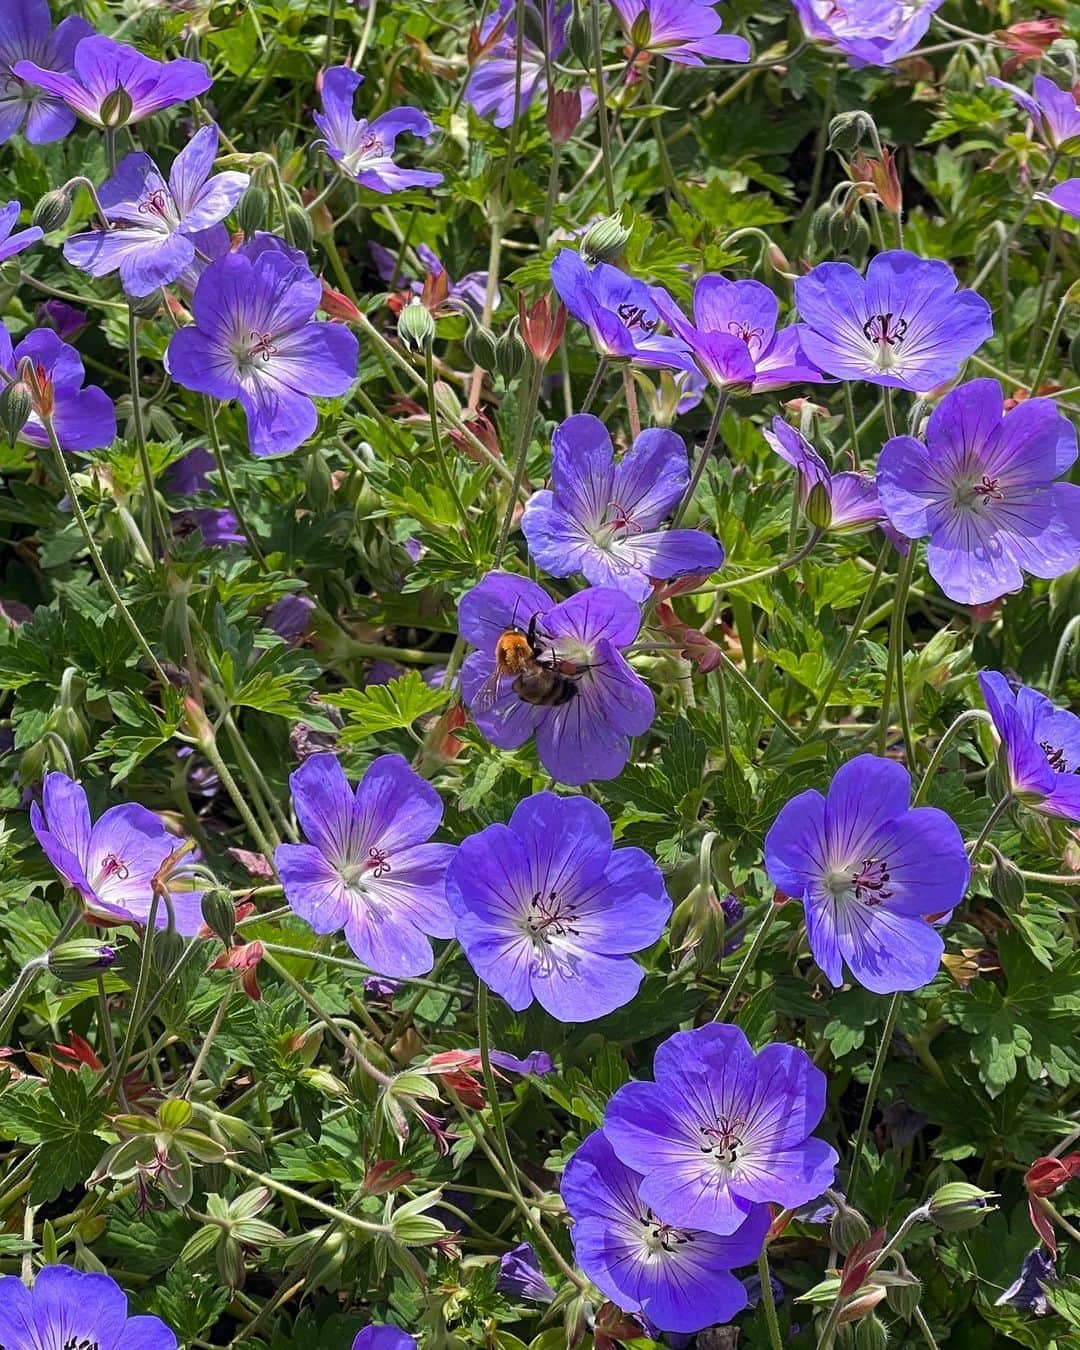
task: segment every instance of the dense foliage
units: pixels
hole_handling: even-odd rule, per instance
[[[0,138],[9,207],[0,212],[0,513],[4,522],[0,619],[0,1350],[139,1350],[246,1345],[402,1350],[939,1345],[1080,1345],[1080,933],[1080,494],[1075,470],[1080,381],[1077,5],[1022,12],[1005,0],[483,0],[269,0],[153,6],[0,0]]]

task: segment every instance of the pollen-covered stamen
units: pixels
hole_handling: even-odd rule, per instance
[[[739,1151],[743,1146],[742,1134],[746,1123],[739,1119],[721,1115],[714,1126],[701,1124],[699,1128],[702,1138],[701,1153],[712,1154],[718,1163],[725,1167],[733,1167],[739,1160]]]
[[[138,208],[139,214],[150,215],[155,215],[163,219],[167,218],[168,210],[167,193],[162,189],[155,189],[140,201]]]
[[[364,867],[376,879],[391,872],[391,867],[386,850],[372,846],[368,852],[368,859]]]
[[[62,1350],[99,1350],[99,1341],[88,1338],[80,1338],[74,1335],[67,1338],[63,1343]]]
[[[1065,752],[1062,748],[1054,745],[1048,741],[1041,741],[1040,746],[1044,753],[1048,764],[1055,773],[1064,774],[1080,774],[1080,764],[1075,768],[1070,768]]]
[[[631,331],[635,328],[640,328],[644,334],[649,335],[654,331],[658,323],[658,319],[647,317],[648,311],[642,307],[629,302],[623,302],[617,306],[616,312],[626,328]]]
[[[991,501],[1004,501],[1004,494],[999,487],[999,479],[984,473],[980,481],[974,485],[972,490],[975,497],[981,497],[983,506],[989,505]]]
[[[651,1209],[647,1208],[638,1216],[645,1231],[644,1238],[647,1247],[653,1252],[660,1251],[671,1252],[694,1241],[694,1234],[689,1231],[658,1220]]]
[[[579,930],[575,926],[578,916],[576,909],[572,903],[561,899],[554,889],[545,894],[538,891],[531,897],[525,921],[526,930],[535,943],[547,944],[555,937],[579,936]]]
[[[755,343],[760,349],[763,344],[764,329],[760,327],[750,327],[747,323],[732,319],[728,324],[728,330],[731,335],[738,337],[745,343],[748,349],[752,348]]]
[[[871,315],[864,324],[862,330],[868,340],[884,348],[898,346],[902,341],[908,329],[908,323],[905,319],[895,316],[891,311]]]
[[[278,348],[273,342],[273,333],[253,331],[249,335],[249,339],[252,344],[249,351],[249,358],[259,357],[265,362],[269,362],[272,357],[277,354]]]
[[[108,853],[103,861],[100,874],[100,881],[104,881],[114,877],[122,881],[127,880],[131,874],[125,862],[113,853]]]
[[[851,886],[855,899],[869,906],[876,906],[893,895],[893,891],[889,888],[890,874],[883,860],[871,857],[863,860],[860,866],[850,877]]]

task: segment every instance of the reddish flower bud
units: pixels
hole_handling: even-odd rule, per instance
[[[384,1159],[377,1162],[367,1169],[363,1183],[363,1190],[368,1195],[383,1195],[409,1183],[416,1177],[414,1172],[401,1166],[396,1159]]]
[[[524,297],[519,293],[518,300],[519,322],[521,335],[527,347],[537,362],[545,366],[557,350],[565,329],[567,311],[560,301],[553,313],[550,295],[546,295],[536,302],[530,310],[526,310]]]
[[[1050,1197],[1080,1173],[1080,1151],[1058,1158],[1047,1156],[1036,1160],[1025,1174],[1025,1185],[1032,1196]]]
[[[578,90],[564,90],[554,89],[549,92],[547,112],[547,128],[553,142],[559,145],[567,144],[581,119],[582,113],[581,95]]]
[[[495,427],[483,411],[478,411],[463,419],[465,425],[472,434],[490,453],[493,457],[501,458],[501,452]],[[485,462],[483,457],[470,440],[459,428],[450,427],[447,433],[449,439],[461,452],[478,463]]]
[[[361,316],[361,312],[354,302],[345,295],[329,286],[326,281],[321,279],[322,295],[319,307],[327,316],[333,320],[349,323],[357,321]]]

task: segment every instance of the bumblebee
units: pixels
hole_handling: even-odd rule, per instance
[[[500,634],[495,647],[496,669],[479,691],[476,702],[480,708],[489,707],[498,698],[503,679],[512,679],[512,690],[522,701],[535,706],[552,707],[567,704],[577,693],[576,680],[588,669],[560,661],[551,650],[546,651],[538,636],[537,615],[533,615],[526,631],[514,625]]]

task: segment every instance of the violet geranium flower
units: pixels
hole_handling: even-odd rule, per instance
[[[185,506],[172,516],[173,532],[182,537],[199,529],[207,546],[219,546],[245,543],[245,537],[234,514],[228,509],[206,506]],[[216,468],[216,462],[210,452],[203,448],[195,448],[169,466],[166,472],[164,484],[168,492],[182,499],[191,499],[200,494],[210,494],[215,490],[209,476]]]
[[[62,340],[69,341],[79,334],[90,323],[86,312],[57,298],[50,297],[42,302],[37,311],[36,318],[39,325],[53,329]]]
[[[839,0],[792,0],[807,39],[824,44],[844,53],[853,67],[889,65],[913,50],[928,30],[931,18],[945,0]]]
[[[49,418],[62,451],[87,451],[111,446],[116,434],[116,421],[113,403],[104,390],[96,386],[84,386],[85,372],[80,354],[50,329],[33,330],[13,348],[7,329],[0,323],[0,368],[11,380],[16,377],[19,366],[26,362],[31,369],[26,384],[31,395],[32,411],[20,434],[20,439],[37,447],[49,447],[49,440],[42,418]]]
[[[544,791],[520,802],[507,825],[494,824],[462,841],[446,873],[446,897],[456,917],[455,934],[477,974],[516,1011],[522,1011],[536,1000],[556,1020],[574,1023],[592,1020],[632,1001],[645,974],[629,954],[648,947],[660,937],[672,909],[658,869],[646,853],[636,848],[614,849],[611,823],[603,809],[583,796],[560,797]]]
[[[947,914],[963,899],[971,872],[960,831],[949,815],[934,807],[910,807],[911,785],[908,770],[895,762],[864,753],[847,762],[835,774],[826,797],[814,789],[798,794],[784,806],[765,838],[765,867],[772,884],[804,904],[808,941],[815,960],[833,986],[841,986],[845,962],[858,983],[878,994],[918,989],[931,981],[938,970],[945,943],[928,918]]]
[[[75,48],[72,72],[52,70],[27,59],[16,61],[11,68],[15,76],[62,100],[76,114],[94,126],[114,128],[130,124],[204,93],[213,82],[204,64],[184,58],[163,62],[154,61],[134,48],[95,33],[82,39]]]
[[[629,758],[629,737],[642,734],[652,725],[655,709],[652,693],[628,665],[621,651],[635,641],[640,625],[640,610],[624,593],[608,588],[590,588],[556,605],[542,588],[524,577],[496,571],[463,596],[459,606],[459,633],[477,648],[462,664],[461,683],[464,699],[477,726],[492,743],[505,750],[520,748],[535,731],[540,762],[557,781],[577,786],[592,780],[616,778]],[[501,671],[495,656],[500,637],[510,629],[525,631],[533,627],[540,665],[551,667],[565,683],[557,687],[562,702],[539,704],[520,697],[515,676]]]
[[[992,335],[991,309],[986,300],[972,290],[958,290],[955,274],[945,262],[924,259],[901,249],[878,253],[869,263],[864,278],[847,262],[824,262],[794,282],[796,302],[803,321],[801,344],[808,358],[825,372],[846,380],[857,380],[924,393],[954,377],[967,359]]]
[[[688,320],[666,290],[655,286],[648,291],[659,313],[675,335],[687,345],[703,375],[718,388],[742,387],[752,394],[771,391],[793,383],[822,382],[824,376],[805,355],[800,341],[804,326],[796,323],[777,332],[779,305],[776,296],[765,284],[752,280],[731,281],[716,273],[699,278],[693,293],[693,323]]]
[[[929,535],[927,558],[930,573],[947,596],[962,604],[981,604],[1022,588],[1024,572],[1051,579],[1073,569],[1080,561],[1080,487],[1057,481],[1077,459],[1077,430],[1050,399],[1031,398],[1006,414],[998,381],[984,378],[967,382],[946,394],[928,420],[925,444],[909,436],[893,437],[882,449],[878,465],[878,486],[882,504],[894,528],[910,540]]]
[[[1021,803],[1040,813],[1080,823],[1080,717],[1054,705],[1051,700],[1036,690],[1022,686],[1014,692],[1005,677],[998,672],[984,671],[978,677],[987,707],[1003,746],[1006,770],[1011,792]]]
[[[1043,194],[1039,193],[1035,194],[1038,200],[1045,200],[1072,217],[1080,219],[1080,178],[1073,178],[1057,184],[1047,193]]]
[[[526,1241],[501,1255],[499,1273],[495,1287],[498,1292],[540,1303],[550,1303],[555,1296],[555,1291],[543,1274],[535,1249]]]
[[[410,277],[397,270],[397,255],[376,241],[367,245],[377,273],[388,286],[395,288],[407,288],[419,296],[424,290],[424,280]],[[466,273],[459,281],[449,280],[447,296],[468,306],[479,314],[484,305],[489,274],[485,272]],[[434,252],[424,244],[416,245],[415,253],[429,274],[438,277],[445,271],[444,265]],[[500,306],[499,293],[496,287],[494,302],[495,310]]]
[[[274,858],[289,906],[319,934],[342,930],[355,956],[376,974],[399,978],[424,975],[434,965],[430,937],[450,938],[455,926],[444,895],[444,874],[455,849],[449,845],[428,842],[441,821],[443,806],[437,792],[414,772],[400,755],[382,755],[372,763],[354,792],[335,756],[323,753],[310,756],[290,777],[293,805],[307,844],[279,844]]]
[[[83,18],[73,15],[65,19],[53,30],[47,0],[9,0],[0,14],[0,144],[22,130],[30,144],[43,144],[61,139],[74,128],[76,117],[64,101],[17,77],[12,69],[16,63],[27,61],[51,71],[68,74],[73,70],[75,49],[82,39],[93,34],[94,30]]]
[[[680,576],[711,573],[723,563],[724,549],[711,535],[696,529],[661,530],[659,525],[683,497],[691,477],[684,440],[668,429],[646,429],[616,465],[611,439],[602,421],[588,413],[566,418],[552,438],[552,489],[535,492],[526,504],[521,524],[532,559],[552,576],[562,577],[581,572],[592,585],[613,587],[639,602],[653,593],[649,578],[669,580]]]
[[[44,237],[44,231],[39,227],[33,226],[11,233],[21,211],[21,204],[16,200],[12,200],[0,209],[0,263],[20,253]]]
[[[535,97],[546,92],[545,61],[543,49],[529,36],[546,27],[550,59],[555,62],[565,49],[567,23],[573,6],[558,0],[526,0],[526,22],[521,44],[521,68],[520,87],[517,82],[517,39],[516,16],[518,0],[500,0],[497,9],[485,19],[478,36],[480,55],[467,84],[464,97],[480,117],[491,117],[496,128],[507,128],[513,120],[517,100],[519,116],[523,116]]]
[[[178,155],[166,181],[149,155],[139,152],[126,155],[97,194],[109,220],[120,227],[77,234],[67,238],[63,250],[66,260],[97,278],[118,270],[125,290],[131,295],[144,296],[180,277],[195,261],[203,232],[218,227],[238,203],[250,180],[248,174],[237,172],[212,173],[219,135],[217,125],[202,126]]]
[[[389,1324],[372,1324],[359,1331],[352,1344],[352,1350],[417,1350],[417,1343],[414,1337]]]
[[[323,135],[326,151],[345,175],[364,187],[384,195],[412,187],[435,187],[444,180],[441,173],[401,168],[393,159],[396,138],[405,131],[426,139],[435,131],[428,115],[413,107],[403,106],[389,110],[370,122],[354,115],[353,106],[355,92],[364,77],[347,66],[336,66],[324,71],[321,90],[323,113],[314,113],[314,121]]]
[[[45,1347],[97,1347],[107,1350],[177,1350],[177,1335],[159,1318],[152,1315],[127,1316],[127,1296],[111,1277],[103,1273],[80,1271],[68,1266],[50,1264],[39,1272],[31,1290],[15,1276],[0,1277],[0,1344],[7,1350],[41,1350]]]
[[[832,1184],[838,1155],[831,1146],[810,1134],[824,1114],[827,1080],[802,1049],[782,1044],[769,1044],[755,1055],[743,1032],[735,1026],[712,1023],[669,1037],[655,1052],[653,1082],[635,1081],[623,1085],[608,1102],[603,1129],[618,1159],[641,1175],[640,1198],[663,1223],[684,1225],[724,1236],[732,1234],[763,1204],[774,1203],[789,1208],[817,1197]]]
[[[1052,1311],[1046,1286],[1059,1281],[1053,1256],[1040,1245],[1023,1257],[1019,1276],[995,1301],[994,1306],[1006,1306],[1030,1312],[1036,1317],[1045,1317]]]
[[[551,278],[555,288],[570,314],[586,326],[599,353],[607,359],[629,358],[645,365],[686,369],[693,365],[682,338],[658,335],[656,331],[662,317],[646,284],[609,264],[599,263],[590,269],[579,254],[569,249],[562,249],[551,263]]]
[[[707,60],[743,63],[750,59],[750,45],[744,37],[720,33],[721,19],[713,4],[700,0],[690,4],[683,0],[613,0],[630,43],[638,50],[657,54],[676,64],[699,67]]]
[[[146,924],[153,902],[153,880],[168,858],[181,847],[182,841],[167,831],[158,816],[140,804],[128,803],[109,808],[92,824],[86,793],[79,783],[59,772],[47,774],[43,787],[43,809],[33,802],[29,818],[36,838],[62,880],[81,895],[91,914],[112,920]],[[182,867],[169,880],[168,892],[177,931],[186,937],[195,934],[202,924],[201,893],[192,889]],[[167,927],[169,906],[159,902],[154,926]]]
[[[645,1193],[645,1177],[620,1161],[604,1128],[591,1133],[569,1160],[559,1190],[574,1223],[570,1232],[577,1264],[593,1283],[624,1312],[643,1315],[657,1332],[688,1333],[728,1321],[747,1306],[746,1289],[729,1271],[753,1263],[759,1255],[770,1221],[768,1206],[759,1203],[748,1208],[730,1234],[721,1235],[658,1216]]]
[[[358,340],[343,324],[315,322],[312,317],[321,302],[322,286],[307,266],[275,247],[266,246],[255,255],[231,253],[210,263],[200,277],[192,299],[193,324],[173,334],[164,361],[171,376],[184,387],[220,399],[238,399],[247,417],[250,449],[257,456],[278,455],[295,449],[314,433],[319,418],[312,398],[342,395],[356,378]]]
[[[817,451],[801,433],[779,416],[773,418],[772,429],[762,428],[762,434],[771,449],[796,469],[799,476],[799,497],[804,510],[809,506],[815,517],[812,522],[820,528],[840,532],[861,532],[882,523],[884,516],[875,481],[870,475],[849,471],[833,474]],[[816,488],[818,497],[810,504]]]
[[[1072,89],[1064,90],[1052,80],[1042,75],[1035,75],[1033,82],[1033,89],[1031,94],[1014,85],[992,76],[986,83],[1005,90],[1032,121],[1035,129],[1049,147],[1067,156],[1080,152],[1080,106]]]

